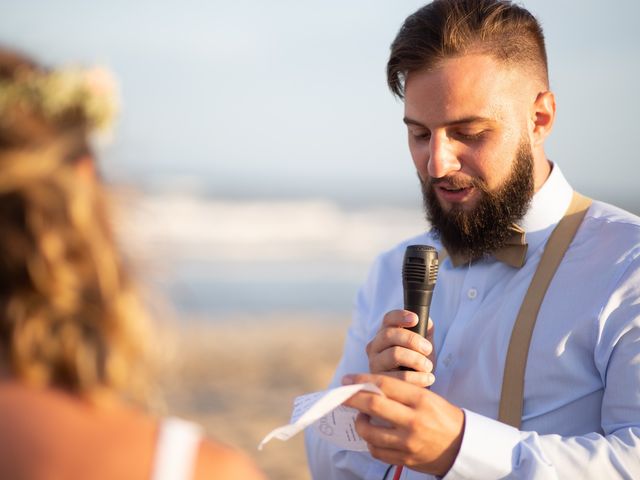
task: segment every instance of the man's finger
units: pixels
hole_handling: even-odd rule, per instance
[[[432,373],[428,373],[408,370],[397,370],[385,372],[384,374],[412,384],[422,388],[430,387],[435,381],[435,377]]]
[[[383,319],[381,328],[388,327],[410,327],[415,326],[418,322],[418,317],[415,313],[405,310],[393,310],[386,313]]]
[[[391,347],[396,346],[404,347],[411,350],[418,352],[426,356],[431,354],[433,348],[430,341],[416,333],[404,328],[396,328],[388,327],[380,330],[367,346],[367,352],[371,355],[375,355]]]
[[[365,414],[388,422],[392,425],[404,426],[409,424],[414,414],[413,410],[405,405],[385,396],[370,392],[360,391],[344,402],[344,405],[354,408]],[[398,379],[388,379],[400,382]]]
[[[368,444],[368,448],[371,456],[387,464],[392,465],[405,465],[410,466],[410,458],[407,454],[406,451],[386,448],[382,447],[378,447],[372,444]]]
[[[355,423],[356,432],[369,444],[377,447],[381,447],[393,449],[401,448],[401,443],[402,432],[392,426],[385,426],[377,424],[375,420],[368,415],[361,413],[356,416]]]
[[[432,371],[433,367],[432,362],[424,354],[418,353],[407,348],[394,346],[386,349],[380,353],[372,357],[369,363],[371,373],[379,373],[392,371],[401,367],[405,367],[420,372],[428,373]]]
[[[414,409],[423,403],[424,395],[434,395],[429,391],[424,389],[390,376],[386,375],[362,374],[354,374],[343,376],[343,384],[366,383],[372,383],[379,387],[389,399],[393,400],[396,405],[401,404],[409,410]],[[367,413],[385,419],[387,419],[383,412],[364,411]],[[374,406],[378,406],[378,402],[373,402]]]
[[[433,321],[429,316],[428,320],[426,332],[428,338],[433,336],[434,330],[434,323]]]

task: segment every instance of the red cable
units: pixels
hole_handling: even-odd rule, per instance
[[[397,467],[396,465],[395,473],[393,479],[394,480],[399,480],[401,476],[403,470],[403,466],[402,465],[398,465]]]

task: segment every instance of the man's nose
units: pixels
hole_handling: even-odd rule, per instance
[[[455,147],[445,134],[433,134],[430,139],[429,152],[429,159],[427,167],[428,174],[432,178],[440,178],[444,177],[448,174],[460,170],[461,166],[456,153]]]

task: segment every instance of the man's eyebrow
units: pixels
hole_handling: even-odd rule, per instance
[[[476,116],[469,116],[458,119],[455,119],[445,123],[442,127],[449,127],[463,124],[480,123],[485,123],[489,124],[494,123],[492,119],[486,117]],[[422,123],[418,121],[405,116],[402,121],[407,125],[413,125],[427,128]]]

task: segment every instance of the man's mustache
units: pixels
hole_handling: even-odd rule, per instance
[[[429,177],[427,181],[432,188],[438,186],[451,189],[476,188],[485,191],[486,187],[485,183],[480,179],[466,176],[463,177],[450,175],[445,177],[435,178]]]

